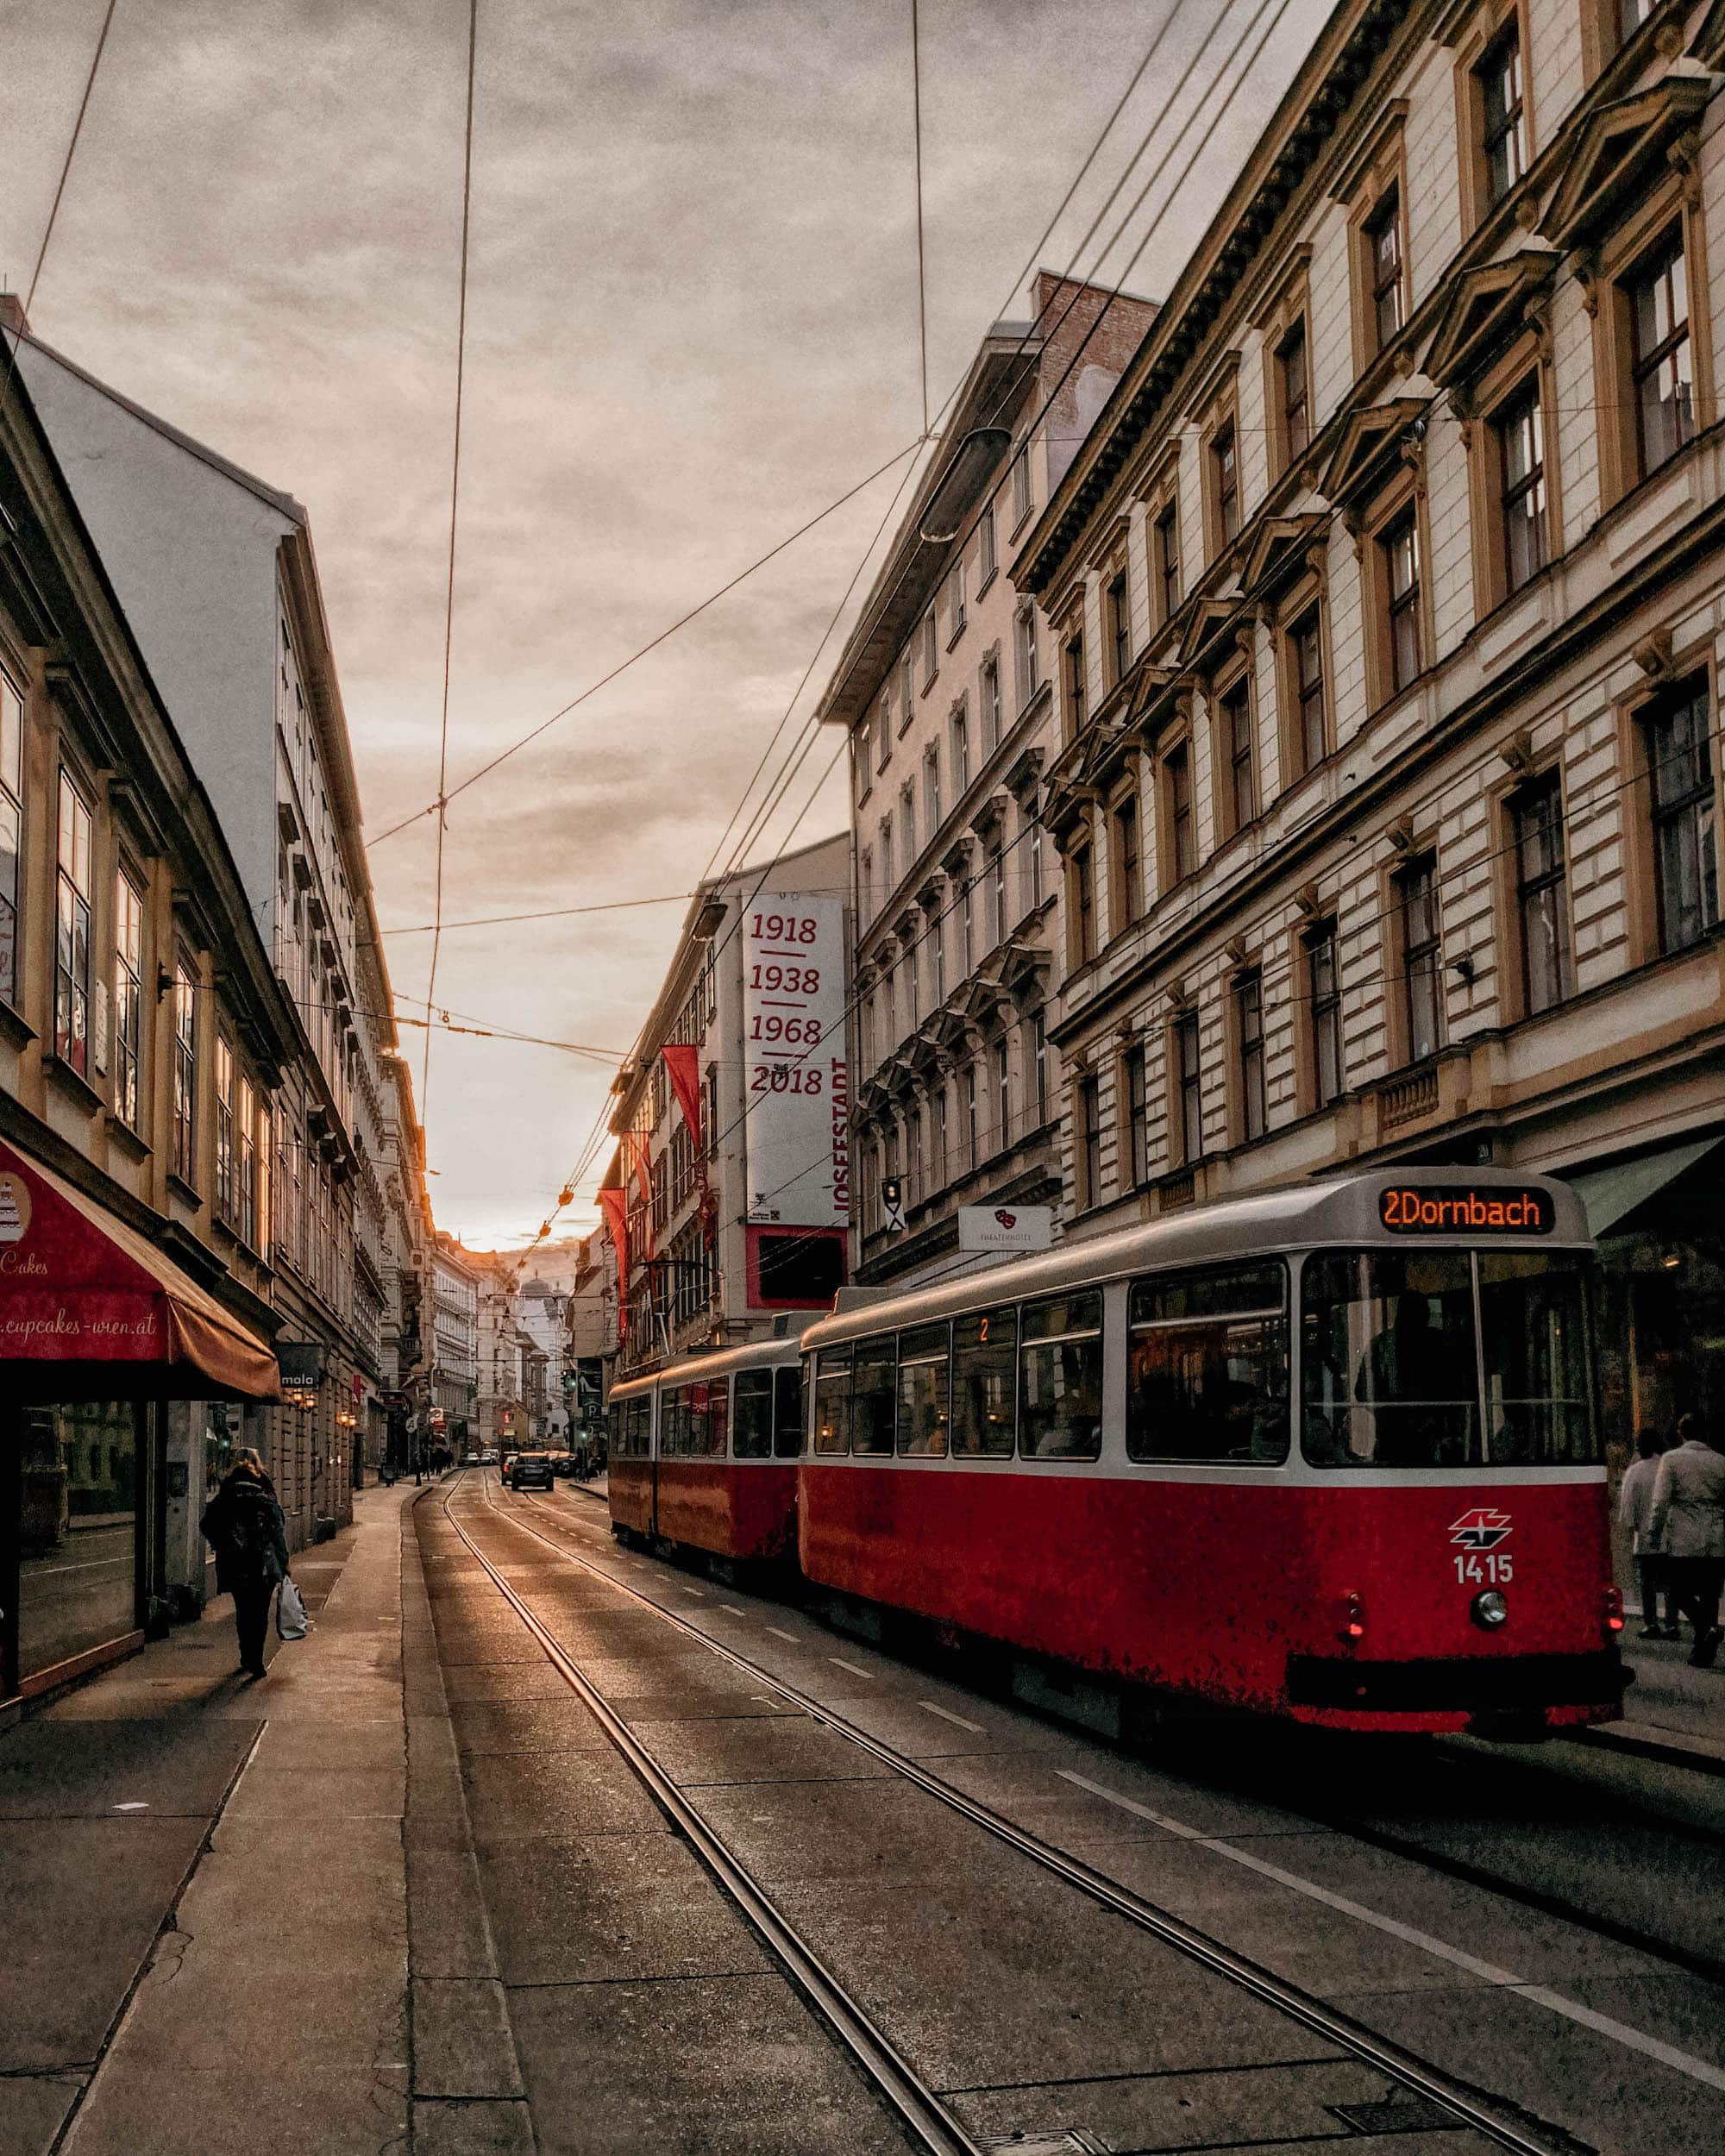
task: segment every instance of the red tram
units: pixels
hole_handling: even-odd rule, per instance
[[[1419,1169],[1352,1176],[1216,1205],[833,1315],[803,1334],[809,1438],[798,1476],[800,1564],[811,1583],[1007,1646],[1030,1659],[1209,1702],[1342,1728],[1407,1731],[1574,1725],[1615,1717],[1623,1684],[1588,1328],[1589,1238],[1579,1200],[1563,1184],[1496,1171]]]
[[[796,1463],[803,1424],[800,1350],[796,1340],[784,1338],[710,1354],[613,1387],[608,1402],[610,1436],[608,1486],[614,1533],[640,1541],[662,1540],[741,1563],[782,1562],[795,1552]]]

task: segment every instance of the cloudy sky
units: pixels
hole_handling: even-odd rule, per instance
[[[450,721],[452,782],[526,731],[920,433],[908,0],[480,0],[468,342]],[[423,808],[436,793],[467,6],[454,0],[120,0],[32,315],[36,332],[103,378],[306,503],[310,511],[371,832]],[[894,473],[450,806],[445,920],[685,893],[712,852],[888,504]],[[1021,310],[1012,282],[1170,9],[1167,41],[1041,258],[1062,268],[1208,32],[1218,31],[1172,120],[1202,99],[1222,59],[1276,12],[1268,0],[921,0],[929,366],[937,404],[994,317]],[[530,1238],[600,1110],[609,1069],[555,1049],[440,1033],[434,1046],[428,1133],[439,1224],[485,1244]],[[455,1020],[624,1051],[651,1001],[683,912],[674,904],[445,933],[436,997]],[[28,285],[106,0],[0,0],[0,285]],[[1164,292],[1327,12],[1323,0],[1290,0],[1249,83],[1131,274],[1134,289]],[[391,968],[405,1013],[426,991],[433,831],[422,819],[371,855]],[[840,827],[845,805],[835,783],[807,807],[795,843]],[[819,746],[765,841],[781,841],[828,752]],[[1165,185],[1107,264],[1084,255],[1083,273],[1126,267]]]

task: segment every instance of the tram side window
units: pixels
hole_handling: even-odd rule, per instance
[[[853,1396],[853,1450],[858,1455],[892,1455],[894,1450],[897,1378],[897,1341],[894,1335],[856,1342],[855,1351],[855,1381]]]
[[[693,1457],[724,1457],[726,1441],[726,1387],[724,1382],[699,1382],[687,1388],[684,1396],[687,1405],[683,1432],[686,1454]]]
[[[735,1457],[739,1460],[771,1457],[773,1445],[773,1391],[775,1373],[769,1369],[738,1370],[734,1380],[733,1432]]]
[[[851,1406],[852,1351],[849,1346],[819,1351],[814,1391],[814,1449],[817,1454],[848,1454],[851,1448]]]
[[[950,1369],[948,1326],[944,1322],[902,1332],[899,1337],[898,1452],[902,1456],[917,1457],[945,1457],[948,1447]]]
[[[722,1459],[727,1456],[729,1395],[728,1381],[723,1379],[712,1382],[708,1388],[706,1421],[706,1449],[709,1457]]]
[[[1016,1385],[1018,1331],[1016,1310],[1009,1307],[953,1321],[951,1447],[954,1457],[1009,1457],[1013,1454],[1017,1417]]]
[[[1135,1461],[1278,1462],[1286,1457],[1289,1441],[1289,1340],[1286,1267],[1276,1262],[1134,1282],[1130,1296],[1126,1436],[1128,1457]]]
[[[773,1373],[775,1396],[773,1447],[774,1457],[780,1459],[795,1459],[802,1451],[803,1401],[803,1376],[800,1364],[781,1367]]]
[[[1102,1299],[1093,1291],[1026,1305],[1021,1309],[1019,1449],[1024,1457],[1096,1459],[1101,1451],[1103,1376]]]
[[[1490,1456],[1497,1463],[1581,1463],[1599,1459],[1590,1372],[1585,1260],[1572,1253],[1490,1251],[1477,1256]]]
[[[661,1393],[659,1399],[659,1456],[667,1459],[680,1457],[682,1450],[681,1438],[682,1413],[681,1395],[678,1389],[668,1388]]]
[[[1314,1464],[1339,1467],[1445,1468],[1479,1464],[1478,1362],[1471,1258],[1465,1251],[1325,1253],[1307,1259],[1302,1282],[1302,1445]]]

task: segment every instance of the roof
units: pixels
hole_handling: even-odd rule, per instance
[[[712,1380],[740,1370],[787,1367],[798,1363],[802,1351],[798,1335],[754,1342],[737,1348],[688,1355],[644,1376],[620,1382],[612,1387],[608,1399],[637,1397],[650,1392],[655,1387]]]

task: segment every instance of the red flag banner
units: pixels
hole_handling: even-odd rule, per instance
[[[668,1044],[660,1050],[698,1156],[703,1150],[701,1092],[697,1048],[689,1044]]]
[[[618,1338],[627,1334],[630,1264],[627,1191],[621,1187],[600,1188],[597,1195],[617,1256],[618,1287]]]
[[[655,1231],[653,1212],[653,1192],[649,1141],[643,1133],[629,1132],[624,1141],[629,1158],[632,1161],[642,1203],[643,1223],[644,1257],[652,1258],[655,1249]]]

